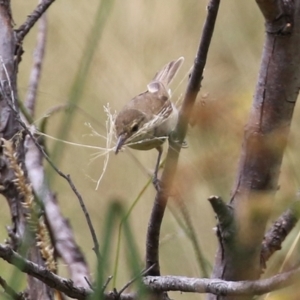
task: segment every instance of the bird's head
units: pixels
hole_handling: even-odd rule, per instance
[[[115,153],[117,154],[124,144],[126,144],[126,141],[141,129],[142,127],[147,121],[146,115],[142,112],[136,109],[123,109],[117,116],[115,122],[115,126],[117,139],[117,143]]]

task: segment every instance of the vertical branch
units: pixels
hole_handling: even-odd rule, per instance
[[[37,42],[36,47],[34,53],[33,62],[33,66],[30,75],[28,90],[25,101],[25,106],[27,109],[29,114],[34,118],[35,106],[36,102],[37,92],[38,85],[40,81],[42,66],[43,59],[44,59],[46,43],[47,31],[47,23],[46,12],[40,18],[38,27]],[[41,5],[43,1],[39,0],[39,5]]]
[[[76,243],[75,238],[70,225],[67,219],[65,219],[60,209],[59,204],[55,196],[48,187],[43,164],[43,155],[36,145],[32,138],[28,136],[25,143],[26,151],[25,160],[29,178],[31,182],[36,195],[43,203],[45,210],[45,216],[48,229],[50,232],[56,254],[62,258],[68,269],[71,279],[76,286],[84,287],[87,288],[88,286],[86,279],[90,280],[90,272],[86,261],[82,252]]]
[[[16,94],[16,72],[14,64],[14,52],[15,46],[10,8],[10,1],[2,1],[0,4],[0,138],[10,139],[14,137],[20,129],[14,118],[13,112],[8,103],[12,103],[11,96]],[[20,242],[20,237],[23,236],[25,229],[25,224],[23,212],[21,205],[21,198],[13,183],[14,173],[9,167],[9,163],[5,156],[2,153],[0,158],[2,167],[1,170],[1,178],[0,183],[2,187],[1,192],[7,200],[10,209],[12,222],[12,227],[9,228],[10,242],[13,248],[17,248]],[[21,144],[18,150],[21,156],[23,151]],[[17,108],[16,103],[12,104]]]
[[[55,196],[48,187],[43,164],[43,154],[35,144],[39,142],[28,135],[25,144],[26,153],[25,156],[25,163],[29,178],[36,195],[42,203],[45,210],[44,212],[48,229],[50,232],[51,237],[56,254],[61,257],[64,262],[67,266],[69,271],[70,277],[76,286],[89,287],[86,279],[90,280],[90,271],[83,255],[75,240],[74,235],[68,221],[63,217],[57,200]],[[31,72],[28,90],[25,102],[25,105],[31,118],[34,114],[37,98],[37,90],[40,82],[42,65],[44,58],[47,34],[47,25],[46,12],[40,18],[38,27],[37,42],[34,54],[34,60]],[[43,1],[39,0],[39,6]]]
[[[249,119],[245,129],[244,137],[236,181],[232,191],[231,205],[234,210],[235,231],[225,239],[221,240],[216,260],[213,277],[228,280],[253,280],[258,278],[263,267],[260,260],[261,246],[273,199],[278,187],[278,179],[284,151],[286,145],[293,113],[300,86],[300,58],[299,54],[300,40],[300,1],[282,1],[256,0],[266,19],[266,35],[260,71]],[[237,299],[232,297],[223,297],[217,299]]]
[[[146,267],[147,269],[154,265],[153,269],[150,270],[148,274],[153,276],[160,275],[159,256],[159,244],[160,230],[164,213],[167,203],[168,197],[175,173],[182,143],[186,134],[188,124],[191,112],[197,95],[199,91],[203,73],[212,36],[218,11],[220,0],[211,0],[207,8],[207,17],[204,26],[192,73],[189,81],[181,109],[179,113],[179,119],[176,131],[177,135],[177,141],[172,141],[170,138],[170,145],[169,147],[164,171],[162,175],[161,184],[161,189],[157,192],[154,203],[148,226],[146,246]]]
[[[40,252],[34,240],[29,240],[26,228],[27,224],[26,217],[25,205],[23,205],[24,195],[19,191],[18,178],[16,181],[16,170],[10,162],[10,158],[14,158],[18,167],[22,170],[20,173],[24,182],[28,182],[27,174],[24,165],[24,136],[21,132],[21,127],[17,119],[17,115],[19,112],[17,100],[17,90],[16,86],[17,74],[16,64],[14,62],[15,44],[15,36],[12,27],[12,18],[9,0],[2,0],[0,3],[0,121],[0,137],[6,140],[10,140],[13,145],[12,149],[9,153],[9,158],[7,149],[3,151],[3,144],[1,151],[1,171],[0,178],[1,192],[7,200],[10,209],[13,226],[9,231],[11,246],[16,250],[21,244],[25,245],[24,240],[29,244],[26,252],[29,259],[41,265],[44,263]],[[50,288],[34,278],[29,276],[28,279],[28,293],[31,299],[51,299],[53,294]]]

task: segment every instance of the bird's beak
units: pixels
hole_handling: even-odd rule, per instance
[[[124,144],[124,143],[126,139],[126,138],[122,133],[118,138],[116,147],[115,154],[119,154],[118,153],[121,149]]]

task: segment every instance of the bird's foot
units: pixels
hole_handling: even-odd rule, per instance
[[[172,142],[177,144],[180,145],[181,148],[188,148],[188,142],[187,144],[186,140],[183,140],[181,143],[177,137],[175,132],[172,132],[169,137],[169,138]]]
[[[181,148],[188,148],[188,144],[186,140],[183,140],[182,144],[181,142]]]
[[[152,179],[152,182],[157,192],[160,192],[162,190],[162,186],[161,181],[162,180],[158,179],[157,175],[154,175]]]
[[[171,194],[169,189],[165,186],[164,186],[162,181],[156,177],[154,176],[152,180],[152,182],[155,188],[157,193],[166,197],[173,196],[173,194]]]

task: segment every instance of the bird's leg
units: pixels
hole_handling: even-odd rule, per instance
[[[156,148],[158,152],[158,155],[156,164],[154,173],[153,178],[153,183],[157,191],[161,190],[160,189],[160,180],[158,178],[158,172],[160,164],[160,160],[162,155],[163,150],[162,146],[160,146],[156,147]]]

